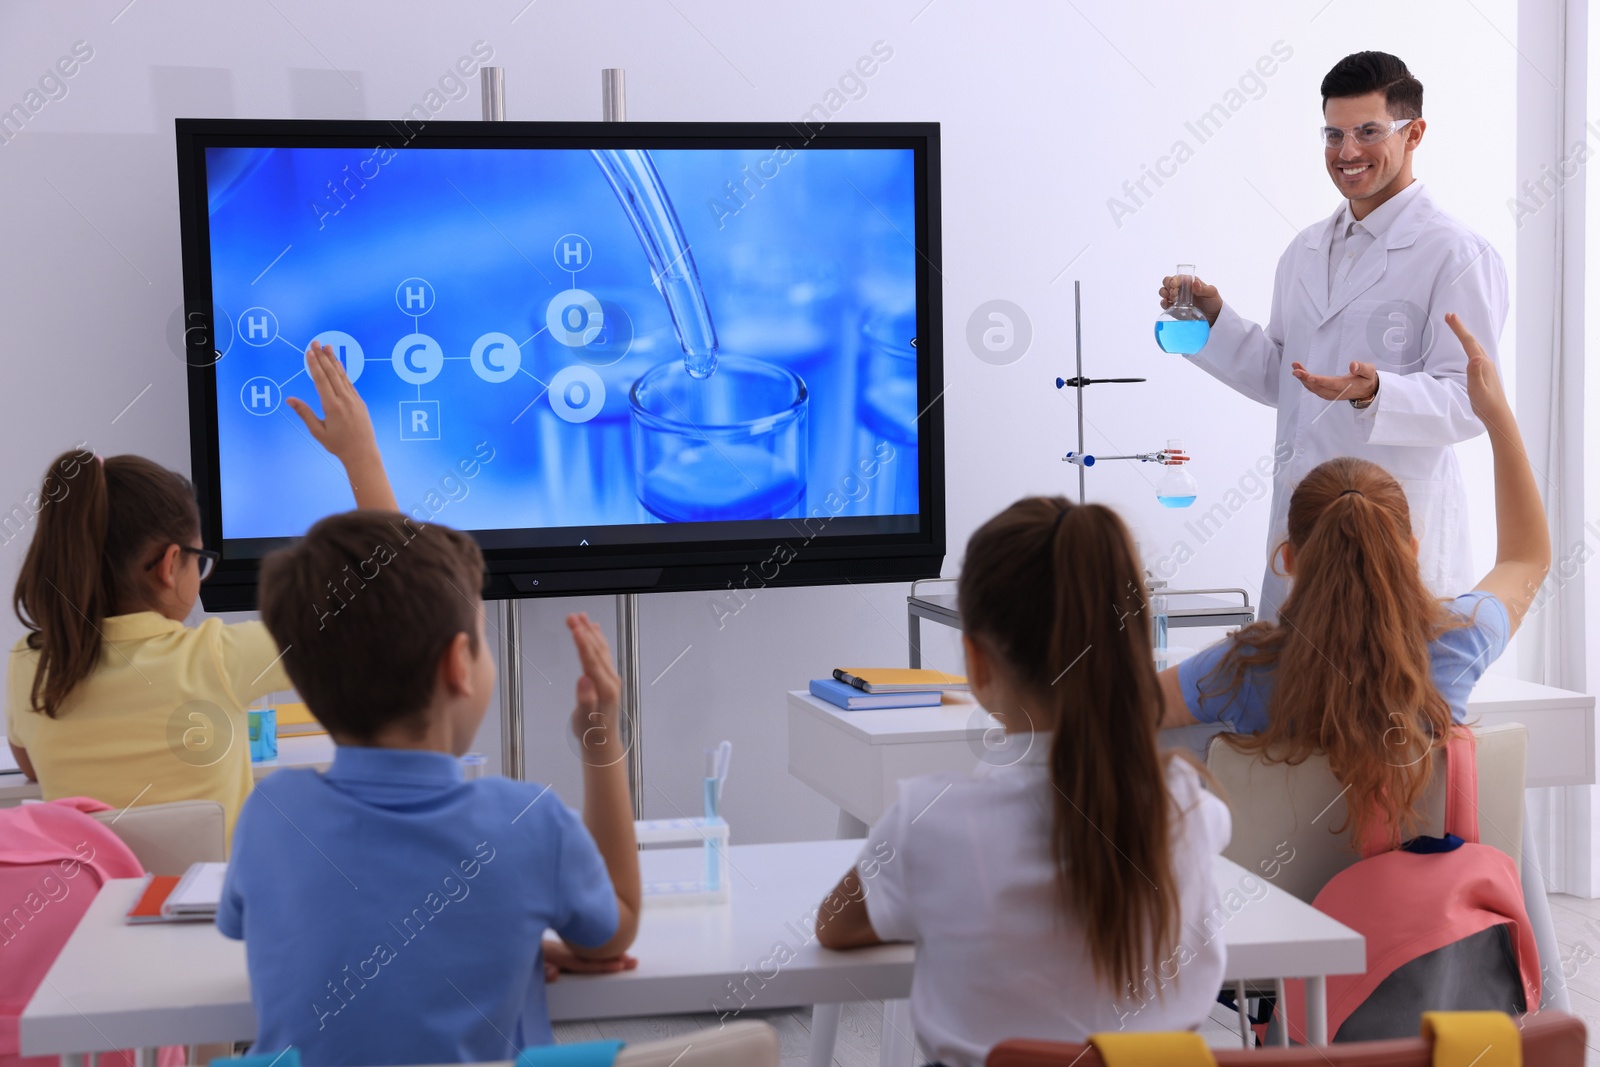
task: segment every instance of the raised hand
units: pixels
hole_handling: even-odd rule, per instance
[[[306,402],[297,397],[286,398],[288,404],[300,418],[313,438],[339,460],[346,469],[358,507],[399,510],[376,441],[373,425],[366,406],[331,347],[313,341],[306,352],[306,364],[323,409],[320,419]]]
[[[1454,312],[1446,314],[1445,320],[1459,340],[1467,356],[1467,389],[1474,413],[1489,426],[1502,425],[1511,412],[1497,367],[1474,336],[1464,325]]]
[[[571,727],[586,763],[604,766],[621,760],[625,754],[620,731],[620,680],[609,645],[600,627],[583,613],[569,614],[566,621],[573,638],[583,671],[576,684],[576,704],[571,719]]]
[[[337,458],[343,460],[360,459],[377,453],[374,430],[366,406],[331,347],[312,342],[306,353],[306,365],[325,414],[319,419],[309,405],[298,397],[289,397],[285,400],[302,420],[315,440]]]

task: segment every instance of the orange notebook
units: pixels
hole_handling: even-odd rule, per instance
[[[871,694],[931,691],[960,692],[969,690],[967,678],[936,670],[896,668],[852,668],[834,669],[833,675],[836,680]]]
[[[126,923],[133,924],[172,921],[162,916],[162,906],[180,881],[180,876],[151,876],[146,888],[134,906],[126,915]]]
[[[124,920],[130,924],[188,921],[213,921],[219,907],[227,865],[220,862],[192,863],[183,876],[150,876],[143,892]]]

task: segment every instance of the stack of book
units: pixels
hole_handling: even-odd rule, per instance
[[[847,710],[877,710],[922,707],[940,704],[945,692],[968,691],[966,678],[934,670],[889,668],[842,668],[833,670],[833,678],[810,681],[810,694]]]

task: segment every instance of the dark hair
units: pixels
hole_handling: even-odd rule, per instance
[[[369,741],[392,724],[417,718],[431,700],[439,661],[458,634],[465,632],[476,651],[484,566],[481,551],[471,537],[442,525],[419,523],[397,512],[362,510],[333,515],[316,522],[297,545],[270,555],[262,564],[260,579],[260,616],[282,651],[285,670],[315,717],[334,734],[357,741]]]
[[[1421,117],[1423,102],[1423,86],[1411,73],[1404,62],[1394,55],[1378,51],[1364,51],[1348,55],[1336,63],[1325,76],[1320,88],[1324,110],[1329,99],[1362,96],[1376,92],[1384,92],[1387,114],[1396,119]]]
[[[46,472],[39,495],[37,528],[21,567],[13,595],[14,612],[29,632],[26,644],[40,653],[30,697],[33,709],[54,718],[70,692],[95,668],[101,654],[103,622],[107,616],[125,613],[138,605],[143,583],[143,562],[161,546],[187,543],[199,535],[199,515],[191,484],[183,476],[140,456],[124,455],[99,460],[86,445],[57,457]]]
[[[1256,622],[1238,631],[1232,646],[1200,686],[1207,695],[1236,692],[1248,667],[1273,668],[1276,676],[1268,702],[1268,726],[1257,735],[1225,735],[1230,744],[1277,761],[1298,764],[1317,751],[1326,754],[1331,770],[1350,793],[1348,827],[1352,845],[1362,847],[1370,826],[1404,832],[1420,820],[1418,808],[1432,769],[1431,751],[1445,742],[1452,723],[1451,711],[1432,679],[1430,642],[1444,631],[1466,624],[1427,589],[1419,572],[1407,498],[1394,476],[1370,461],[1343,456],[1318,465],[1294,488],[1288,512],[1288,542],[1294,553],[1294,582],[1280,609],[1278,623]]]
[[[1052,844],[1060,904],[1080,919],[1096,975],[1120,992],[1173,950],[1180,930],[1179,899],[1169,837],[1175,816],[1156,739],[1161,700],[1148,629],[1143,571],[1125,526],[1114,511],[1099,505],[1073,505],[1061,497],[1021,499],[977,529],[968,544],[957,597],[965,631],[998,657],[1017,681],[1054,701],[1057,717],[1049,761],[1053,815]]]

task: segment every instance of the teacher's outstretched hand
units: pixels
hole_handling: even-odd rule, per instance
[[[1328,401],[1348,400],[1360,403],[1371,400],[1376,394],[1379,383],[1375,364],[1353,361],[1349,364],[1349,373],[1344,375],[1317,375],[1311,373],[1298,361],[1292,363],[1292,373],[1309,391]]]

